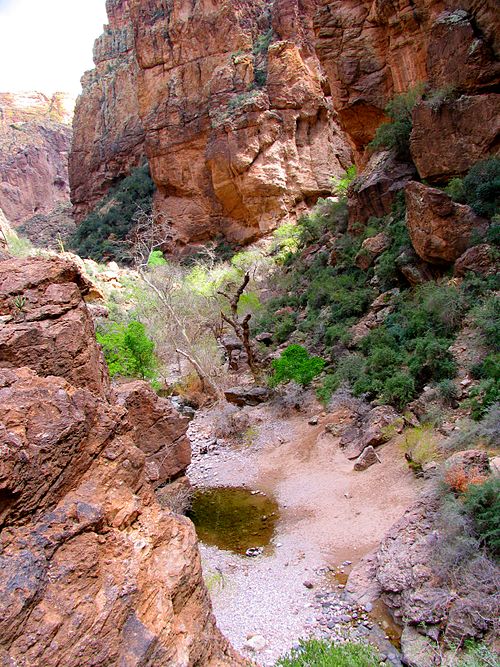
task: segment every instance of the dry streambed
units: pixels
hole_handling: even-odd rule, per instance
[[[214,438],[214,425],[218,414],[208,411],[199,413],[189,428],[193,449],[193,462],[188,473],[196,488],[237,487],[260,493],[278,505],[257,510],[258,519],[267,518],[237,545],[222,527],[222,542],[217,539],[217,530],[201,533],[201,550],[206,581],[210,589],[218,625],[235,647],[264,666],[271,665],[302,638],[313,635],[337,640],[362,639],[377,642],[389,663],[399,664],[397,653],[386,638],[394,639],[395,632],[382,608],[356,605],[345,591],[345,581],[351,566],[376,547],[386,532],[418,495],[420,484],[409,471],[396,442],[391,441],[377,450],[381,462],[362,472],[356,472],[339,446],[339,439],[330,425],[341,427],[350,421],[349,410],[344,406],[307,423],[319,406],[311,404],[301,413],[289,412],[283,416],[270,404],[244,410],[249,419],[251,436],[230,440]],[[263,547],[262,555],[245,556],[246,549]]]

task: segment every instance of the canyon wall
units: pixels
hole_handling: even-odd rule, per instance
[[[69,174],[74,214],[77,220],[81,220],[107,192],[116,183],[144,160],[144,132],[139,115],[136,89],[138,68],[135,56],[133,27],[130,19],[129,0],[107,0],[106,5],[109,21],[104,33],[96,40],[93,53],[95,69],[85,73],[82,79],[83,94],[77,100],[73,125],[74,134],[69,163]]]
[[[70,176],[75,213],[80,220],[112,185],[146,157],[157,188],[155,212],[165,227],[166,244],[172,252],[221,236],[237,242],[248,242],[287,220],[293,220],[330,189],[330,180],[354,159],[366,172],[351,207],[351,220],[363,220],[389,212],[395,193],[414,177],[440,184],[466,172],[479,158],[500,152],[498,102],[500,21],[495,0],[399,0],[392,2],[365,0],[241,0],[237,2],[137,0],[107,0],[109,25],[94,47],[96,69],[84,76],[84,90],[77,106]],[[411,154],[414,165],[390,155],[370,157],[365,148],[386,116],[384,110],[390,98],[423,83],[427,94],[414,110]]]
[[[493,0],[398,0],[391,2],[365,0],[318,0],[318,9],[314,21],[317,38],[317,51],[329,79],[335,106],[342,126],[356,150],[362,151],[373,137],[378,126],[385,120],[384,109],[388,101],[396,94],[404,92],[420,83],[428,83],[429,89],[440,93],[434,101],[435,106],[448,95],[475,94],[491,91],[498,87],[500,73],[498,36],[500,28],[498,4]],[[446,125],[436,112],[434,121],[439,127],[436,134]],[[432,147],[433,136],[428,145]]]
[[[40,93],[28,93],[22,94],[0,93],[0,206],[11,223],[15,226],[22,224],[36,214],[48,214],[59,204],[69,202],[68,155],[70,150],[72,133],[71,126],[73,100],[60,92],[48,97]]]
[[[141,381],[122,386],[117,395],[111,387],[101,352],[95,340],[91,318],[83,300],[91,287],[75,264],[59,257],[0,261],[0,442],[0,586],[3,593],[0,603],[0,663],[22,667],[63,665],[67,667],[118,665],[235,667],[244,664],[217,630],[202,575],[194,528],[188,520],[160,508],[152,488],[183,474],[190,458],[185,432],[188,422]]]
[[[154,208],[167,227],[172,250],[221,235],[239,243],[251,240],[298,214],[330,191],[330,179],[350,164],[351,156],[335,118],[329,88],[315,53],[312,21],[315,9],[314,1],[282,0],[272,3],[261,0],[215,3],[208,0],[192,4],[179,1],[166,4],[160,0],[115,0],[107,3],[110,25],[95,46],[96,70],[84,77],[84,92],[76,108],[75,137],[70,170],[73,202],[80,217],[136,159],[140,147],[132,142],[126,127],[144,127],[143,145],[158,191]],[[131,163],[121,161],[121,147],[128,146]],[[107,45],[110,56],[103,57],[102,44]],[[93,101],[99,99],[103,108],[99,111]]]

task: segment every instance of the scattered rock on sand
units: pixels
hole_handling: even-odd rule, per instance
[[[374,450],[373,446],[368,446],[362,453],[355,462],[353,469],[356,471],[363,471],[376,463],[381,463],[380,459]]]
[[[250,387],[234,387],[225,391],[225,397],[228,402],[238,406],[255,406],[270,399],[270,391],[266,387],[252,386]]]
[[[261,635],[251,635],[244,644],[244,648],[251,650],[255,652],[259,652],[263,650],[267,645],[267,640]]]

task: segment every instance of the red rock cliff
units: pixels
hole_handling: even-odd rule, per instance
[[[70,127],[73,101],[63,94],[57,93],[50,98],[40,93],[15,94],[0,93],[0,206],[11,223],[16,227],[34,215],[50,213],[60,203],[69,202],[68,158],[71,142],[72,132]]]
[[[385,120],[384,108],[390,98],[420,83],[427,83],[430,90],[444,92],[453,89],[454,95],[475,95],[492,91],[498,86],[500,73],[499,52],[500,17],[496,0],[398,0],[391,2],[379,0],[318,0],[318,10],[315,16],[318,55],[328,75],[339,119],[353,146],[360,152],[373,137],[378,126]],[[454,143],[458,155],[463,149],[464,139],[458,147],[456,137],[473,131],[471,120],[460,121],[463,109],[470,119],[479,112],[483,131],[483,120],[492,118],[492,111],[483,110],[483,102],[491,109],[494,100],[483,99],[480,106],[466,103],[451,112],[452,122],[445,103],[441,113],[435,112],[432,119],[424,118],[425,112],[417,113],[414,125],[418,128],[422,122],[423,145],[411,151],[419,158],[431,160],[451,149]],[[490,136],[499,130],[497,122],[474,156],[476,161],[496,143]],[[424,167],[422,177],[433,176],[431,167]],[[435,142],[439,136],[441,144],[436,147]]]
[[[135,127],[141,125],[145,133],[145,149],[158,190],[156,209],[170,225],[173,248],[223,234],[232,240],[245,241],[258,236],[295,215],[329,190],[329,179],[349,163],[350,156],[336,122],[327,83],[315,54],[312,24],[315,7],[314,1],[280,0],[274,3],[257,0],[217,3],[204,0],[195,4],[176,1],[167,6],[160,0],[131,0],[127,2],[107,2],[110,26],[96,46],[96,71],[89,74],[75,116],[75,141],[71,160],[72,198],[80,214],[102,193],[100,173],[105,174],[104,188],[123,173],[123,163],[117,162],[115,146],[121,146],[129,135],[123,131],[125,118]],[[113,62],[126,71],[121,80],[115,71],[106,72],[99,45],[109,39],[115,44],[120,33],[130,40],[133,28],[135,48],[128,42]],[[93,163],[98,173],[89,175],[81,166]],[[100,91],[101,112],[95,108],[96,88]],[[100,118],[110,118],[105,133]],[[132,108],[138,100],[138,113]]]

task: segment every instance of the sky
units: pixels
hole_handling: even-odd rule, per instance
[[[75,96],[81,92],[80,79],[84,72],[93,67],[92,50],[94,41],[102,32],[103,25],[107,23],[104,0],[0,0],[0,92],[38,91],[47,94],[55,92],[67,92]]]

